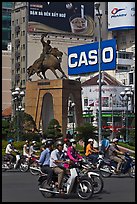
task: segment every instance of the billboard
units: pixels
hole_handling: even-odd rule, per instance
[[[93,43],[78,46],[70,47],[68,49],[68,75],[75,75],[79,74],[90,73],[99,71],[98,60],[98,42]],[[101,70],[112,70],[116,68],[116,40],[114,39],[109,40],[101,41]]]
[[[94,14],[94,2],[29,2],[29,20],[28,31],[31,32],[46,32],[59,33],[63,34],[64,33],[78,35],[83,35],[92,36],[94,31],[94,20],[93,22]]]
[[[134,29],[135,27],[135,2],[108,2],[108,30],[113,30],[130,29]]]

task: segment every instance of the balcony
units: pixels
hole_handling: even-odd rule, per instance
[[[16,34],[17,33],[20,32],[20,26],[16,26],[15,29]]]
[[[117,60],[116,64],[119,65],[120,65],[123,66],[121,65],[129,66],[133,65],[134,62],[133,57],[133,52],[126,52],[118,51],[117,54]]]
[[[15,42],[15,46],[18,48],[20,44],[20,40],[18,39],[16,39]]]
[[[20,67],[20,63],[18,61],[15,65],[15,69],[19,69]]]
[[[15,80],[16,82],[20,80],[20,74],[16,74],[15,76]]]
[[[16,51],[15,53],[15,57],[18,58],[20,57],[20,52]]]

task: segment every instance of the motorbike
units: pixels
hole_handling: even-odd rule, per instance
[[[80,173],[79,166],[80,165],[76,166],[77,165],[73,166],[68,169],[67,170],[63,178],[62,186],[64,194],[70,196],[72,192],[73,193],[77,194],[79,198],[83,199],[84,200],[91,198],[94,192],[93,180],[86,175],[83,175]],[[58,180],[58,178],[56,174],[53,174],[53,177],[51,185],[50,183],[51,188],[46,188],[46,181],[47,175],[42,173],[41,175],[40,173],[38,180],[39,184],[39,190],[42,194],[43,196],[47,198],[61,193],[57,190],[57,186],[56,184]]]
[[[98,159],[97,166],[98,170],[99,168],[100,174],[104,177],[109,177],[113,174],[115,174],[115,171],[117,166],[117,162],[114,161],[107,158],[104,158],[103,155],[100,155]],[[125,152],[124,157],[125,161],[123,161],[120,167],[120,171],[119,174],[126,174],[128,173],[131,178],[134,178],[135,176],[135,160],[134,158],[130,156],[128,152]]]
[[[83,157],[81,161],[81,168],[80,166],[81,173],[89,175],[87,176],[90,177],[93,181],[94,190],[94,194],[98,194],[99,193],[103,190],[104,184],[104,182],[101,176],[97,172],[93,171],[91,162],[88,161],[86,157]]]
[[[40,171],[40,166],[38,162],[38,157],[37,157],[33,155],[32,155],[29,160],[29,170],[32,175],[39,175]]]
[[[26,157],[25,157],[18,151],[16,151],[16,159],[11,162],[10,161],[9,157],[7,156],[9,155],[4,155],[2,158],[2,171],[5,171],[14,169],[18,169],[22,172],[27,172],[29,167],[28,168],[28,163]]]

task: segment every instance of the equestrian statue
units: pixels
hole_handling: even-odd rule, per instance
[[[52,48],[50,44],[50,40],[47,40],[47,42],[44,41],[44,35],[42,35],[41,38],[41,42],[43,46],[43,50],[40,56],[37,60],[35,60],[33,64],[27,68],[27,71],[29,78],[36,73],[41,79],[47,79],[45,73],[49,68],[52,71],[56,77],[59,78],[59,77],[56,72],[56,70],[58,70],[62,73],[62,77],[60,78],[68,78],[63,71],[61,67],[62,57],[63,53],[56,48]],[[42,76],[41,74],[42,72]]]

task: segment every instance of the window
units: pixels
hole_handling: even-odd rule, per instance
[[[88,98],[85,98],[84,101],[84,106],[88,106]]]
[[[129,73],[129,84],[133,84],[133,73]]]
[[[23,24],[25,21],[25,17],[23,17]]]

